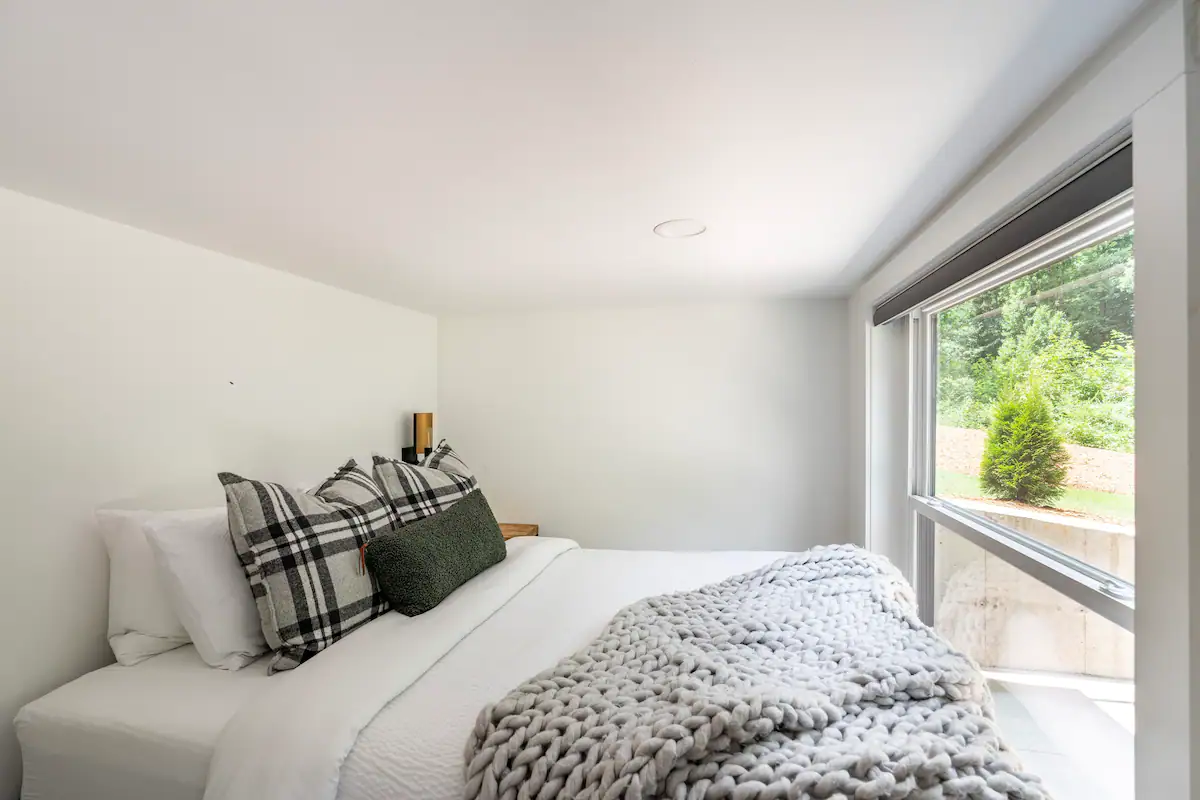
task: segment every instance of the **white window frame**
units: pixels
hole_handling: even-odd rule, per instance
[[[1134,631],[1134,585],[1019,532],[935,496],[937,343],[936,314],[986,291],[1044,267],[1134,228],[1132,189],[1116,197],[1047,236],[933,298],[910,312],[910,339],[909,504],[912,514],[914,553],[914,576],[922,620],[932,626],[935,600],[934,591],[935,524],[943,526],[1123,628]]]

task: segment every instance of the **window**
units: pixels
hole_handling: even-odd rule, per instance
[[[910,490],[916,548],[916,582],[925,619],[990,672],[1003,728],[1018,728],[1016,747],[1036,771],[1047,751],[1059,758],[1044,769],[1057,776],[1056,797],[1071,797],[1105,766],[1129,765],[1109,787],[1132,785],[1133,634],[1135,534],[1134,495],[1134,240],[1132,196],[1128,191],[1032,245],[975,274],[911,311]],[[1109,797],[1094,786],[1079,797]],[[1075,719],[1073,740],[1060,721]],[[1088,753],[1104,755],[1096,764]]]
[[[1128,580],[1133,580],[1134,440],[1133,231],[1124,232],[935,313],[937,361],[934,400],[936,412],[934,494]]]

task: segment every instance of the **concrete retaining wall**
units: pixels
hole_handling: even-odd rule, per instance
[[[937,629],[986,668],[1055,672],[1127,679],[1134,678],[1134,636],[1130,633],[1067,598],[954,533],[939,527],[936,534],[937,552],[935,572],[937,607],[935,616]],[[962,501],[962,505],[1132,582],[1134,566],[1134,532],[1131,528],[981,503]]]

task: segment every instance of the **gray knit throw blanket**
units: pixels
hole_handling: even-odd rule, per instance
[[[1040,780],[1022,771],[996,730],[991,698],[976,667],[918,619],[913,591],[889,561],[854,547],[841,545],[814,549],[700,589],[645,599],[622,610],[591,644],[525,683],[481,713],[468,742],[465,797],[508,800],[674,798],[890,800],[1047,800]]]

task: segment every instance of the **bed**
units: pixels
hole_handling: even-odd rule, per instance
[[[649,595],[694,588],[770,563],[784,554],[767,552],[678,553],[584,550],[567,540],[544,537],[509,540],[506,560],[467,584],[434,610],[413,619],[390,613],[362,627],[298,670],[266,677],[266,657],[237,672],[210,669],[186,645],[132,667],[110,666],[87,675],[24,707],[15,721],[24,757],[24,798],[114,800],[135,797],[182,800],[209,798],[316,798],[446,800],[463,796],[464,744],[480,709],[523,681],[591,640],[620,608]],[[386,686],[351,678],[381,672],[392,676]],[[331,741],[348,741],[345,754],[329,753]]]

